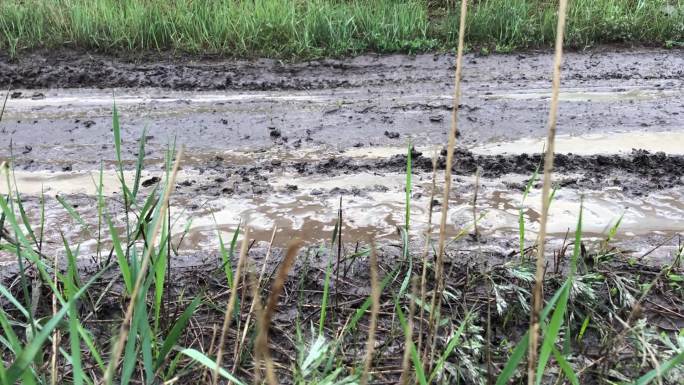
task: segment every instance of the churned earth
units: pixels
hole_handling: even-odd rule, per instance
[[[447,54],[368,56],[288,64],[272,60],[234,61],[165,56],[123,59],[69,51],[44,51],[13,60],[0,56],[0,87],[10,90],[0,128],[0,160],[14,159],[14,177],[31,218],[38,218],[40,192],[46,195],[47,244],[60,248],[60,230],[73,240],[87,239],[54,197],[58,194],[68,200],[89,224],[97,225],[96,179],[103,164],[106,200],[112,214],[120,204],[112,132],[112,107],[115,102],[121,116],[126,178],[132,179],[140,141],[144,129],[146,167],[143,174],[143,191],[150,192],[163,177],[162,165],[166,150],[174,142],[186,150],[172,203],[176,240],[189,254],[216,249],[218,228],[229,239],[240,222],[249,224],[257,241],[268,241],[275,226],[275,246],[282,246],[292,237],[302,237],[312,245],[330,239],[341,201],[343,217],[343,239],[349,248],[372,237],[398,243],[397,226],[405,222],[407,148],[412,143],[411,235],[422,244],[431,206],[437,213],[441,208],[445,147],[451,118],[454,56]],[[670,259],[684,230],[684,51],[645,48],[629,50],[605,47],[582,52],[569,52],[564,59],[558,129],[554,200],[548,222],[553,243],[560,244],[575,229],[581,198],[584,202],[584,232],[587,239],[602,240],[619,220],[615,241],[626,254],[657,263]],[[528,52],[517,55],[465,56],[453,190],[449,207],[448,230],[450,235],[473,233],[475,217],[480,238],[464,237],[457,250],[484,249],[501,256],[513,256],[519,249],[519,211],[525,215],[527,246],[534,244],[541,203],[539,183],[533,183],[531,193],[524,197],[525,186],[541,162],[549,103],[552,53]],[[437,190],[432,199],[432,158],[437,158]],[[82,244],[82,256],[95,251]]]

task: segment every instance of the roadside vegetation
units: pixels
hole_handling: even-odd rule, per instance
[[[253,251],[248,222],[239,228],[231,239],[220,238],[215,261],[188,269],[173,264],[183,257],[179,246],[184,234],[172,234],[173,224],[184,210],[169,204],[184,151],[171,144],[157,185],[148,190],[140,188],[145,159],[145,131],[140,135],[138,160],[129,165],[121,157],[122,139],[118,113],[114,106],[112,130],[120,192],[115,199],[104,196],[103,169],[95,179],[97,223],[86,223],[67,197],[56,197],[72,220],[68,225],[82,227],[82,239],[63,240],[63,251],[49,255],[44,248],[45,212],[26,213],[9,164],[2,164],[2,175],[10,193],[0,197],[0,251],[16,257],[15,272],[0,282],[0,384],[104,384],[245,383],[342,384],[507,384],[512,382],[533,384],[634,383],[680,384],[684,374],[684,332],[680,328],[684,303],[683,246],[678,247],[668,265],[653,267],[611,245],[620,221],[598,241],[583,240],[581,209],[575,230],[558,249],[544,251],[544,218],[538,242],[526,244],[526,226],[521,203],[519,252],[508,255],[463,254],[457,244],[477,235],[478,214],[474,207],[472,224],[455,237],[446,237],[444,213],[435,234],[428,230],[420,245],[411,237],[412,146],[407,147],[405,223],[398,227],[400,247],[362,239],[352,250],[340,242],[345,219],[342,205],[329,241],[308,249],[295,239],[283,250]],[[551,155],[527,183],[526,193],[543,174],[544,217],[553,200]],[[549,153],[553,148],[560,66],[556,66],[549,121]],[[458,85],[464,44],[460,31],[454,105],[458,106]],[[456,107],[448,147],[448,164],[454,149],[457,111]],[[135,169],[135,180],[127,183],[123,168]],[[80,250],[86,242],[97,251],[84,255]],[[560,64],[561,50],[557,44],[556,64]],[[448,183],[441,192],[449,198]],[[443,213],[450,200],[442,199]]]
[[[151,51],[168,51],[202,55],[215,54],[231,57],[266,57],[297,59],[359,54],[364,52],[397,53],[452,50],[457,39],[459,11],[455,1],[401,0],[362,1],[358,0],[263,0],[247,1],[225,0],[52,0],[5,0],[0,3],[0,48],[12,56],[20,52],[41,48],[67,47],[136,56]],[[580,49],[603,43],[630,43],[672,47],[684,45],[684,2],[679,0],[575,0],[569,3],[566,46]],[[558,1],[538,0],[474,0],[467,18],[466,41],[469,48],[489,52],[508,52],[516,49],[550,47],[554,40]]]

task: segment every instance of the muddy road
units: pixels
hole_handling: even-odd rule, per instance
[[[437,153],[438,182],[446,165],[442,151],[449,127],[453,81],[452,55],[372,56],[291,64],[267,60],[230,61],[160,58],[136,62],[68,52],[49,55],[43,51],[15,61],[0,57],[0,88],[12,87],[0,129],[0,159],[14,158],[15,178],[31,217],[37,217],[41,190],[46,190],[48,239],[58,249],[60,229],[75,240],[83,237],[53,196],[65,195],[87,222],[97,223],[94,179],[101,164],[105,165],[105,192],[111,213],[120,207],[111,125],[114,99],[120,113],[128,179],[133,177],[141,133],[145,128],[146,148],[145,190],[150,192],[160,174],[166,148],[174,139],[187,150],[174,199],[175,230],[179,235],[187,225],[191,232],[181,240],[188,253],[215,250],[217,226],[228,239],[240,221],[249,220],[258,240],[267,241],[274,226],[278,228],[277,245],[296,235],[314,243],[331,237],[341,196],[344,215],[343,238],[351,245],[370,236],[397,242],[396,226],[404,222],[407,142],[413,143],[412,235],[422,243],[430,206],[440,206],[439,181],[436,199],[431,202],[432,156]],[[684,50],[622,50],[603,48],[592,51],[569,53],[564,62],[557,148],[556,198],[551,208],[550,229],[557,244],[574,229],[582,195],[585,203],[584,229],[588,238],[600,240],[622,216],[617,241],[625,252],[639,255],[659,247],[647,257],[658,262],[670,257],[684,228]],[[533,244],[540,208],[540,190],[537,185],[524,200],[522,191],[541,159],[550,92],[551,53],[532,53],[465,57],[456,172],[449,217],[449,233],[472,232],[473,215],[478,216],[479,242],[466,236],[456,249],[488,249],[506,256],[518,250],[518,216],[521,209],[527,222],[528,245]],[[473,214],[476,169],[481,169],[479,193]]]

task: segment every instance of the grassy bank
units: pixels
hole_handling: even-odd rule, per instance
[[[53,0],[5,0],[0,3],[0,47],[10,54],[42,47],[74,47],[107,52],[178,51],[196,54],[219,54],[234,57],[254,57],[305,58],[353,54],[370,51],[383,53],[449,50],[454,48],[458,27],[457,9],[452,2],[415,0],[340,1],[332,0],[264,0],[246,1],[224,0]],[[684,0],[573,0],[569,9],[566,45],[580,48],[601,43],[629,43],[677,46],[684,42]],[[477,0],[467,18],[467,44],[488,51],[508,51],[522,48],[550,46],[553,42],[557,2],[544,0]]]

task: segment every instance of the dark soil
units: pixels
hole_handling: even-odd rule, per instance
[[[584,318],[591,317],[591,325],[580,339],[572,338],[567,342],[584,385],[614,380],[614,373],[635,377],[650,369],[650,365],[643,365],[632,339],[622,334],[625,328],[615,317],[633,322],[645,316],[648,324],[674,336],[684,324],[681,313],[684,307],[678,286],[666,280],[658,281],[648,295],[640,300],[637,314],[623,296],[625,290],[637,296],[639,287],[661,279],[660,269],[630,261],[618,251],[587,244],[579,268],[579,278],[595,292],[593,297],[581,292],[572,296],[568,307],[570,336],[577,336]],[[442,313],[446,325],[440,329],[436,350],[443,351],[452,332],[459,327],[468,313],[472,316],[462,338],[464,342],[447,360],[450,376],[459,375],[462,383],[472,384],[499,373],[512,349],[527,329],[530,314],[524,307],[529,298],[532,282],[519,278],[533,267],[528,263],[517,264],[520,257],[489,252],[476,253],[468,249],[477,241],[465,240],[447,251],[445,279],[450,296],[444,299]],[[298,355],[297,324],[301,327],[304,345],[311,342],[310,324],[317,326],[321,309],[321,296],[328,256],[316,247],[301,254],[287,280],[285,290],[272,322],[269,345],[275,361],[279,363],[278,376],[284,384],[291,384],[293,366]],[[210,346],[213,327],[220,328],[223,320],[222,311],[229,296],[219,255],[174,257],[166,289],[163,330],[168,330],[192,297],[203,294],[205,303],[196,311],[190,329],[178,343],[182,346],[205,350]],[[348,328],[341,340],[336,337],[371,293],[368,256],[351,257],[353,250],[345,248],[339,272],[333,272],[325,333],[329,341],[341,341],[335,365],[350,371],[359,366],[368,332],[369,314],[364,315],[356,327]],[[375,354],[373,384],[396,383],[401,373],[401,358],[404,351],[403,336],[395,312],[394,301],[409,267],[408,263],[402,260],[400,247],[383,243],[380,247],[380,278],[394,277],[382,293]],[[84,315],[93,312],[82,325],[92,332],[96,343],[106,351],[112,331],[121,318],[127,301],[116,271],[112,270],[90,292],[89,298],[99,298],[96,308],[91,301],[83,301],[81,309]],[[563,282],[570,252],[564,247],[557,251],[559,266],[549,265],[546,276],[545,297],[550,298]],[[228,335],[225,364],[230,369],[233,365],[233,349],[237,341],[235,330],[246,322],[251,297],[247,289],[242,298],[239,321]],[[251,337],[239,351],[241,360],[235,373],[243,381],[251,378],[254,371]],[[4,274],[1,282],[18,298],[24,298],[17,274]],[[202,370],[192,370],[183,374],[178,383],[197,383],[202,381]],[[255,274],[259,271],[264,255],[264,248],[249,251]],[[282,250],[276,249],[266,269],[266,281],[278,267]],[[42,300],[36,305],[37,318],[51,314],[50,301]],[[423,330],[423,342],[427,336],[427,326],[422,327],[416,311],[414,338],[418,338],[418,330]],[[2,297],[0,303],[12,317],[20,317]],[[96,265],[82,268],[83,279],[96,271]],[[42,286],[39,298],[49,298],[49,288]],[[417,260],[413,266],[413,274],[420,272],[423,266]],[[403,296],[399,301],[405,313],[408,309],[408,302]],[[430,278],[427,283],[428,297],[435,283]],[[263,298],[267,298],[269,283],[263,285]],[[489,283],[498,285],[495,293]],[[118,283],[108,286],[112,278]],[[30,270],[27,278],[34,279]],[[464,370],[469,364],[473,371]],[[182,294],[183,301],[175,301]]]
[[[629,155],[605,155],[583,156],[568,154],[558,154],[555,159],[555,183],[560,187],[584,190],[601,190],[607,187],[618,187],[628,195],[638,196],[660,190],[684,185],[684,156],[669,155],[662,153],[653,154],[642,150],[635,150]],[[209,175],[221,177],[207,177],[206,181],[199,180],[194,184],[187,183],[178,186],[179,193],[185,194],[195,191],[211,195],[221,195],[227,193],[233,195],[270,193],[269,174],[291,170],[303,175],[328,175],[332,176],[362,172],[406,172],[406,155],[396,155],[388,159],[372,160],[360,160],[342,155],[318,161],[280,161],[275,165],[268,159],[252,165],[235,166],[228,160],[217,158],[202,165]],[[496,178],[511,174],[532,176],[538,167],[542,173],[542,155],[492,156],[477,155],[465,150],[459,150],[455,155],[453,171],[457,176],[473,176],[479,167],[482,176]],[[433,160],[414,150],[412,155],[413,173],[431,173]],[[444,170],[446,163],[444,150],[438,161],[438,170]],[[509,187],[523,191],[526,185],[515,186],[509,183]],[[233,176],[238,176],[242,183],[227,181]]]
[[[348,59],[325,59],[299,63],[285,63],[273,59],[228,60],[207,56],[203,57],[167,54],[148,54],[135,57],[106,55],[75,50],[63,49],[59,50],[40,50],[22,55],[16,60],[0,53],[0,87],[27,88],[53,88],[76,87],[111,88],[122,87],[159,87],[177,90],[212,90],[235,89],[261,90],[276,89],[312,89],[355,86],[412,80],[423,80],[434,71],[447,76],[453,71],[453,57],[449,54],[419,55],[407,63],[404,55],[366,55]],[[682,65],[671,72],[667,67],[682,61],[682,52],[674,48],[662,57],[656,57],[651,63],[639,59],[639,66],[619,54],[628,50],[624,47],[605,46],[593,49],[591,56],[581,52],[566,52],[565,63],[570,68],[583,67],[582,73],[564,75],[575,80],[620,79],[682,79],[684,75]],[[500,64],[493,80],[524,80],[529,81],[548,78],[548,73],[536,71],[536,65],[528,66],[526,59],[547,51],[530,51],[512,55],[491,55]],[[488,70],[489,57],[469,54],[466,60],[467,66],[478,67],[484,75]],[[528,71],[511,79],[510,72],[501,69],[510,66],[517,67],[522,64]],[[616,65],[609,69],[596,63],[607,60]]]

